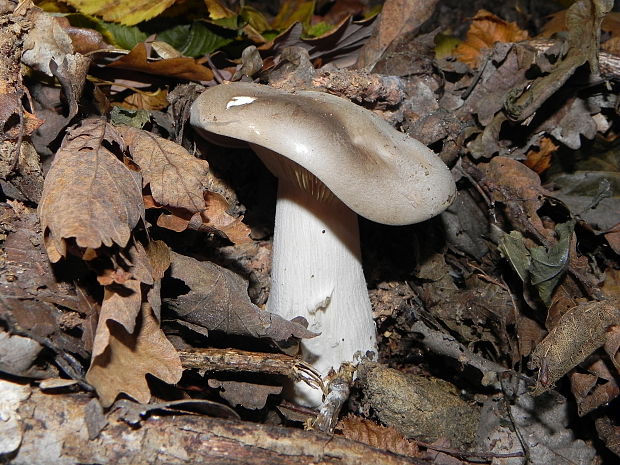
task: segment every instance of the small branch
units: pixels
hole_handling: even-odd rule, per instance
[[[207,371],[250,372],[285,376],[295,381],[301,381],[312,387],[323,391],[324,387],[319,374],[312,366],[300,359],[282,354],[251,352],[229,349],[212,349],[197,349],[189,351],[179,351],[180,356],[183,367],[187,369],[195,369]]]

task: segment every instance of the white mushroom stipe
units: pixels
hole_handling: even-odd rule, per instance
[[[318,200],[289,182],[280,182],[278,192],[273,247],[272,270],[272,284],[267,309],[289,319],[301,315],[309,321],[309,329],[322,335],[302,341],[302,358],[313,365],[324,377],[332,367],[337,370],[343,361],[353,361],[354,354],[364,355],[367,351],[376,352],[375,325],[361,264],[357,215],[334,196],[327,200]],[[295,383],[295,400],[305,405],[316,406],[321,403],[321,392],[303,383]]]
[[[325,377],[331,368],[337,371],[342,363],[355,361],[359,355],[377,351],[375,329],[360,260],[359,241],[356,213],[376,222],[394,225],[412,224],[431,218],[449,206],[455,196],[455,185],[449,170],[433,152],[421,143],[397,131],[375,114],[344,99],[320,92],[302,91],[290,93],[257,84],[231,83],[208,88],[191,106],[191,123],[204,137],[220,145],[238,146],[240,141],[247,142],[280,181],[278,195],[274,233],[271,293],[267,305],[269,310],[289,319],[302,315],[307,319],[311,330],[321,332],[320,336],[302,341],[302,356]],[[311,407],[320,405],[322,393],[297,383],[293,400]]]

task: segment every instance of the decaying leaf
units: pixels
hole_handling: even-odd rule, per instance
[[[473,441],[478,421],[478,413],[475,407],[468,404],[459,397],[456,388],[448,382],[439,379],[403,373],[376,363],[362,363],[358,369],[358,374],[366,400],[382,423],[395,429],[408,438],[416,438],[427,442],[431,442],[440,438],[449,438],[453,444],[464,444]]]
[[[553,384],[596,350],[604,345],[607,337],[608,327],[620,324],[620,314],[614,301],[608,301],[598,302],[594,301],[578,305],[564,314],[560,319],[558,324],[536,348],[532,355],[530,364],[535,368],[539,368],[538,384],[533,392],[534,395],[538,395],[551,388]]]
[[[167,301],[181,319],[200,326],[208,330],[221,331],[227,334],[243,335],[259,338],[270,338],[275,341],[286,341],[292,337],[301,338],[308,338],[316,335],[298,323],[286,320],[274,314],[260,309],[250,301],[247,292],[247,283],[240,277],[234,273],[209,262],[201,262],[192,258],[172,253],[171,277],[182,281],[190,289],[187,293]]]
[[[138,174],[129,170],[102,142],[123,144],[120,135],[102,119],[95,118],[85,120],[80,127],[70,130],[56,155],[45,180],[44,189],[38,210],[44,235],[46,248],[51,261],[56,262],[67,253],[67,239],[74,238],[78,247],[94,249],[115,244],[123,247],[128,243],[131,231],[144,216],[140,179]]]
[[[566,22],[569,33],[568,38],[569,44],[580,51],[588,62],[593,73],[598,75],[598,55],[600,39],[601,23],[606,14],[611,11],[614,4],[614,0],[578,0],[568,10],[566,14]]]
[[[530,233],[535,237],[553,240],[553,231],[546,228],[537,213],[543,203],[543,199],[550,193],[541,186],[540,177],[521,162],[505,157],[495,157],[487,164],[479,164],[484,174],[482,185],[487,189],[492,200],[503,205],[512,223],[519,226],[519,230]]]
[[[361,21],[354,21],[351,17],[345,18],[332,30],[323,36],[313,39],[302,39],[303,27],[301,23],[295,23],[271,42],[260,46],[258,50],[272,50],[277,53],[289,47],[298,46],[307,50],[311,60],[320,60],[322,64],[331,63],[341,67],[353,65],[358,56],[361,48],[372,32],[377,16]]]
[[[553,192],[554,196],[563,201],[570,209],[572,214],[577,216],[599,231],[607,231],[612,229],[616,224],[620,223],[620,199],[618,195],[620,184],[620,173],[611,171],[577,171],[570,173],[560,174],[552,178],[558,190]]]
[[[159,327],[159,323],[155,317],[149,305],[143,303],[140,309],[138,318],[132,333],[128,332],[123,326],[112,321],[106,319],[109,332],[109,343],[102,353],[94,357],[86,377],[87,381],[95,387],[101,402],[104,407],[110,406],[120,393],[125,393],[139,402],[144,403],[148,402],[151,396],[145,377],[148,373],[170,384],[178,383],[182,374],[182,367],[178,354]]]

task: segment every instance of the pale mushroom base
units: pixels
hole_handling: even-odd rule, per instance
[[[357,361],[369,352],[376,353],[376,330],[361,263],[357,214],[332,195],[320,196],[321,200],[301,190],[295,183],[280,180],[279,186],[273,247],[272,276],[272,286],[267,306],[268,310],[288,319],[303,315],[308,321],[310,330],[321,334],[315,338],[302,340],[302,358],[310,363],[325,377],[331,368],[337,371],[342,363]],[[322,393],[298,382],[294,387],[294,401],[310,407],[321,405]]]

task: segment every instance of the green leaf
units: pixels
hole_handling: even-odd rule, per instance
[[[179,25],[158,34],[158,40],[165,41],[186,56],[193,57],[197,57],[209,54],[218,49],[232,42],[234,39],[227,34],[221,29],[216,32],[216,27],[210,27],[203,22],[198,21],[191,24]]]
[[[543,302],[548,305],[551,303],[551,297],[555,288],[564,274],[568,265],[570,242],[575,223],[572,219],[571,221],[556,225],[555,229],[559,239],[557,244],[547,249],[541,246],[530,249],[531,259],[531,265],[530,269],[531,279],[531,284],[535,286]]]
[[[500,240],[498,249],[504,258],[508,259],[513,268],[517,273],[523,282],[528,282],[529,270],[531,263],[530,254],[523,241],[523,235],[517,231],[513,231],[509,234],[505,234]]]
[[[548,249],[542,246],[528,248],[525,244],[523,235],[517,231],[513,231],[509,234],[505,234],[501,239],[498,247],[501,253],[510,263],[525,284],[530,284],[535,287],[541,299],[546,305],[550,305],[552,293],[567,269],[569,259],[570,243],[575,223],[574,219],[556,226],[555,230],[558,237],[558,243]]]
[[[269,23],[263,13],[252,7],[246,5],[241,8],[240,13],[240,17],[248,24],[254,28],[257,32],[262,33],[270,28]]]
[[[127,26],[120,24],[105,22],[101,21],[102,26],[112,35],[115,45],[127,50],[131,50],[139,43],[144,41],[149,36],[136,26]]]
[[[72,26],[77,27],[94,29],[102,34],[107,42],[113,45],[130,51],[136,44],[145,40],[149,35],[136,26],[127,26],[115,23],[106,22],[97,18],[79,13],[73,13],[66,16]]]
[[[306,31],[306,36],[316,38],[314,37],[319,37],[334,29],[334,25],[329,24],[325,22],[319,22],[319,23],[309,26]]]
[[[110,120],[113,125],[125,125],[140,129],[142,129],[151,118],[149,111],[145,110],[133,110],[124,108],[117,106],[113,106],[110,115]]]

